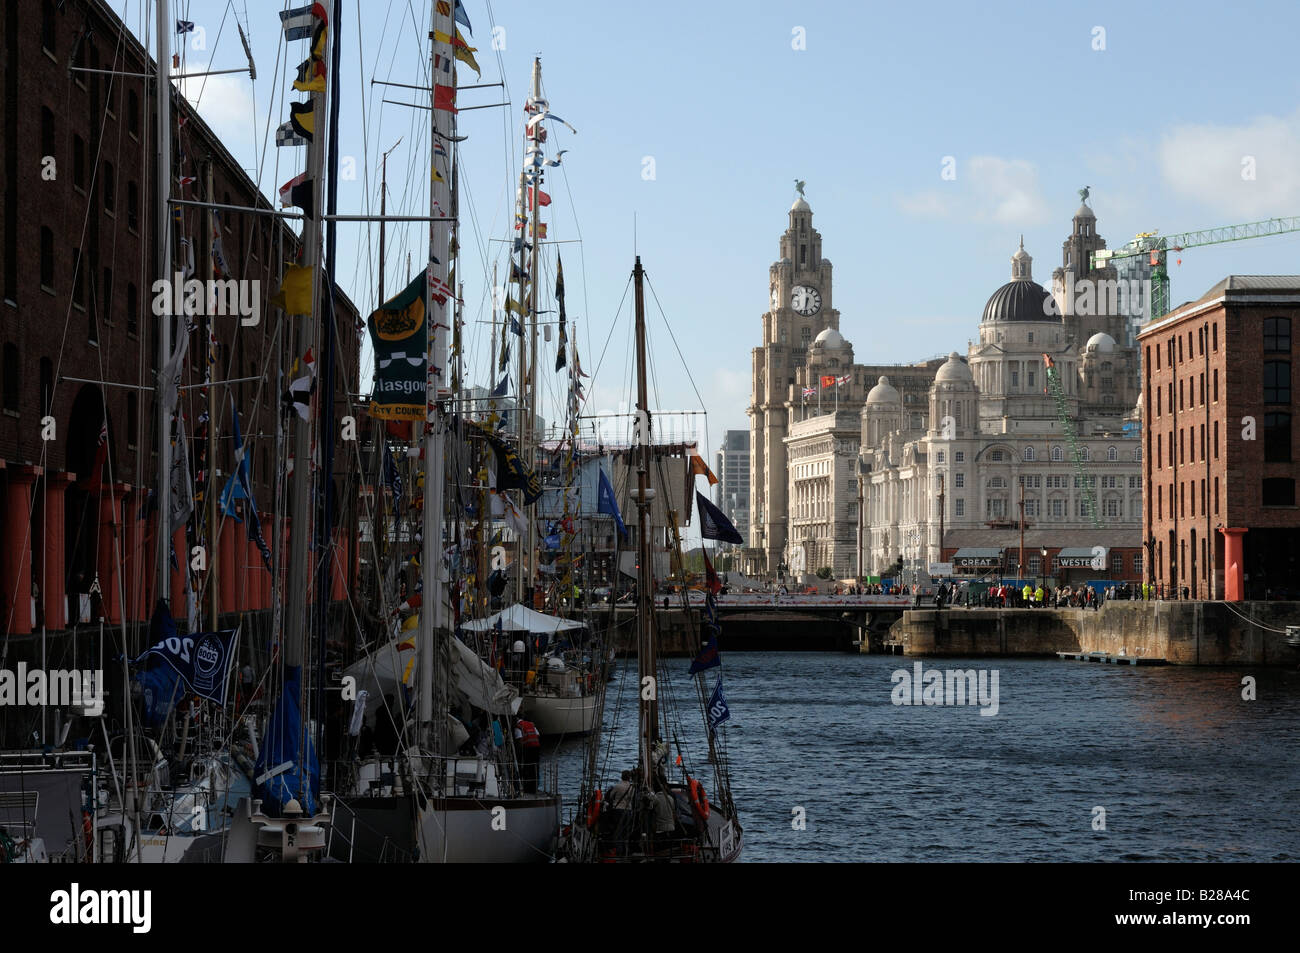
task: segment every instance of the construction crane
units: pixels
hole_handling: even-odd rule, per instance
[[[1101,530],[1103,525],[1098,512],[1096,495],[1091,476],[1085,470],[1082,451],[1073,422],[1069,415],[1064,391],[1059,372],[1050,354],[1042,353],[1046,372],[1047,384],[1055,400],[1058,414],[1063,426],[1073,459],[1077,479],[1083,492],[1088,515],[1095,529]]]
[[[1168,251],[1180,252],[1187,248],[1217,244],[1300,231],[1300,217],[1286,217],[1241,224],[1209,228],[1161,237],[1155,232],[1143,232],[1121,249],[1102,249],[1091,254],[1092,268],[1105,267],[1108,262],[1147,255],[1151,268],[1151,284],[1150,319],[1155,320],[1169,312],[1169,281],[1166,258]]]

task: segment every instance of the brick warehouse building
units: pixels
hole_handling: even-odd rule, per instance
[[[157,368],[157,320],[151,312],[154,271],[154,80],[125,74],[153,74],[151,58],[110,9],[98,0],[7,0],[0,22],[4,163],[0,192],[0,611],[6,634],[62,629],[82,618],[97,574],[101,593],[93,616],[111,622],[145,620],[153,600],[153,519],[140,519],[157,466],[153,389]],[[278,464],[275,443],[281,356],[286,369],[297,349],[292,327],[268,301],[278,287],[281,263],[297,257],[297,237],[289,226],[268,215],[222,213],[218,230],[228,277],[260,281],[260,324],[244,327],[236,316],[215,317],[216,379],[232,381],[216,388],[216,490],[234,469],[230,422],[230,394],[238,407],[265,538],[277,551],[287,537],[270,524]],[[174,94],[172,196],[239,206],[272,207],[188,102]],[[217,542],[220,609],[235,612],[269,608],[272,583],[242,525],[226,519]],[[339,295],[335,405],[341,418],[358,379],[357,309]],[[190,238],[196,278],[209,277],[206,211],[188,206],[173,232],[177,270],[190,259],[180,238]],[[203,382],[209,319],[198,316],[182,375],[182,388]],[[193,475],[198,478],[197,433],[206,405],[194,388],[181,391]],[[108,430],[107,464],[99,490],[77,485],[91,474],[104,419]],[[336,499],[357,500],[349,475],[337,472]],[[183,577],[172,570],[172,612],[182,614]],[[43,440],[41,419],[48,414],[55,422],[54,440]],[[344,596],[345,573],[338,571],[333,596]],[[340,469],[349,463],[340,443],[335,455]],[[121,74],[73,72],[71,65]],[[184,552],[184,529],[176,535],[177,553]],[[347,513],[338,510],[335,524],[347,525]]]
[[[1153,555],[1151,566],[1153,581],[1194,598],[1230,600],[1294,597],[1300,586],[1300,510],[1296,505],[1296,419],[1291,382],[1297,332],[1300,328],[1300,276],[1228,276],[1200,298],[1145,326],[1139,334],[1144,366],[1143,409],[1146,446],[1144,538]]]

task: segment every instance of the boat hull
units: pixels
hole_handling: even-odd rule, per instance
[[[522,711],[536,724],[544,739],[554,740],[564,736],[578,736],[588,734],[596,730],[599,713],[598,698],[593,695],[570,697],[542,695],[524,695]]]
[[[561,798],[557,795],[514,799],[488,800],[460,797],[430,799],[419,818],[420,862],[435,863],[543,863],[553,861],[556,852],[561,816]]]

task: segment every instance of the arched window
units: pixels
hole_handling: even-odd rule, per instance
[[[1086,447],[1082,447],[1080,450],[1081,459],[1084,461],[1091,461],[1091,453],[1090,448]]]
[[[1134,450],[1133,455],[1135,462],[1142,462],[1142,450],[1141,446],[1137,446]]]
[[[1059,446],[1053,446],[1050,452],[1051,462],[1062,462],[1064,459],[1064,454],[1063,449]]]
[[[1023,453],[1023,460],[1031,462],[1035,460],[1035,451],[1033,446],[1025,446]]]
[[[1106,452],[1108,461],[1113,462],[1118,461],[1118,451],[1115,446],[1108,447]]]

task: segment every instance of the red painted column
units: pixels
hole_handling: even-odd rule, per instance
[[[7,484],[5,488],[3,541],[0,552],[0,610],[3,614],[0,630],[13,634],[30,634],[32,629],[31,592],[32,512],[33,486],[43,468],[32,466],[6,467]]]
[[[1224,571],[1225,601],[1241,602],[1245,599],[1243,550],[1242,536],[1249,530],[1246,528],[1219,528],[1224,535]]]
[[[97,561],[97,571],[100,589],[101,614],[106,623],[117,624],[122,621],[121,562],[124,556],[122,509],[122,500],[129,488],[124,484],[104,484],[99,495],[99,535]]]
[[[123,557],[125,601],[124,611],[126,622],[137,622],[145,618],[146,604],[143,589],[141,572],[145,537],[144,526],[138,518],[144,498],[137,487],[127,493],[123,501],[124,543],[124,553]]]
[[[253,560],[256,556],[256,548],[254,543],[246,538],[246,530],[240,534],[240,544],[237,548],[240,570],[238,583],[240,592],[239,599],[241,606],[241,611],[252,611],[256,609],[258,589],[256,580],[252,573]]]
[[[224,613],[237,611],[235,588],[237,571],[235,556],[235,543],[240,527],[231,517],[220,518],[219,541],[219,566],[220,612]]]
[[[67,488],[75,481],[75,475],[63,471],[53,472],[46,471],[40,511],[41,515],[39,574],[37,581],[43,596],[45,627],[55,631],[66,629],[68,625],[68,613],[66,588],[65,529],[66,523],[65,496]]]

